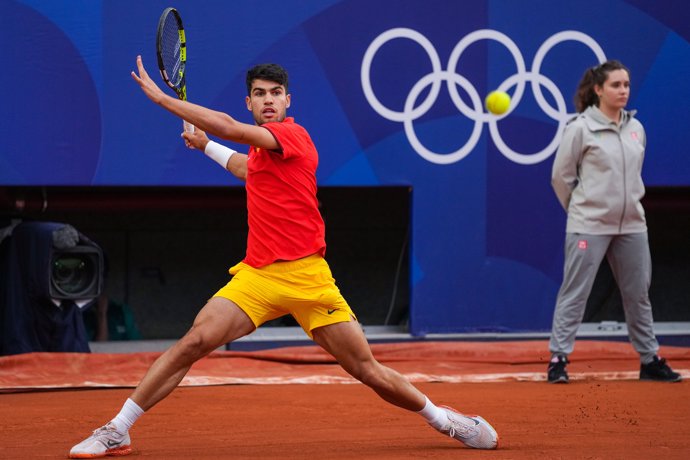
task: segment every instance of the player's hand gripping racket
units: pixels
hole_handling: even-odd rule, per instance
[[[157,59],[161,75],[166,84],[175,91],[180,100],[187,101],[185,76],[186,62],[186,42],[185,33],[180,15],[175,8],[169,7],[163,11],[158,24],[156,49],[157,47]],[[184,121],[184,130],[188,132],[194,132],[194,126],[186,121]]]

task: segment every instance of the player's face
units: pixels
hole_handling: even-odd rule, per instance
[[[285,87],[275,82],[257,79],[252,82],[252,87],[249,95],[246,99],[247,108],[252,112],[256,124],[259,125],[270,122],[281,122],[286,116],[286,111],[290,104],[290,96],[286,91]]]
[[[599,106],[601,110],[617,111],[625,107],[628,101],[630,93],[630,80],[627,71],[619,69],[609,72],[608,77],[602,86],[596,86],[595,90],[599,98],[600,103]]]

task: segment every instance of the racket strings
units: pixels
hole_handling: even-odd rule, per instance
[[[161,31],[160,43],[161,47],[161,55],[165,71],[168,79],[172,85],[177,86],[180,84],[182,77],[181,69],[182,63],[182,57],[181,48],[182,44],[176,20],[172,15],[168,15]]]

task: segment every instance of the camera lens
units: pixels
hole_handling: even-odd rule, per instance
[[[91,291],[93,286],[97,281],[97,274],[96,265],[92,257],[88,254],[65,254],[55,258],[52,265],[51,282],[56,290],[63,295],[75,298],[79,298],[80,295],[86,295]]]

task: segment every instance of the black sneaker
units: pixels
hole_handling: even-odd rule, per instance
[[[655,355],[653,361],[647,364],[642,364],[640,370],[640,380],[647,380],[669,382],[678,382],[682,380],[681,374],[675,372],[666,364],[666,360]]]
[[[566,356],[559,355],[552,358],[549,364],[547,371],[547,377],[549,383],[568,383],[569,379],[566,367],[569,362]]]

